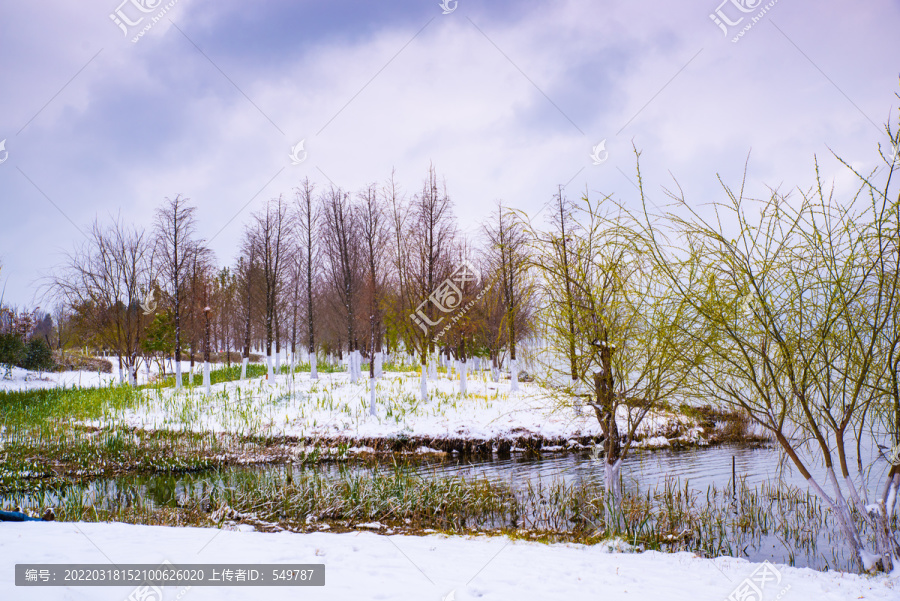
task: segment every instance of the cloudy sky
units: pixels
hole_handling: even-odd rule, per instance
[[[661,204],[674,176],[697,206],[721,197],[716,174],[737,185],[748,153],[750,189],[809,187],[817,155],[824,175],[842,193],[852,186],[829,149],[865,171],[878,166],[877,144],[887,145],[884,122],[897,119],[900,61],[900,1],[880,0],[866,2],[725,0],[567,2],[439,0],[345,2],[201,0],[101,0],[25,2],[4,1],[0,11],[0,211],[0,280],[7,304],[38,304],[37,286],[94,219],[120,218],[146,227],[162,198],[181,193],[197,204],[201,235],[210,241],[221,263],[231,263],[246,217],[272,196],[289,195],[302,177],[355,190],[370,182],[383,182],[393,171],[406,193],[417,191],[431,162],[445,180],[461,225],[473,232],[498,199],[536,215],[562,184],[569,196],[610,194],[636,207],[633,144],[642,151],[641,163],[651,199]]]

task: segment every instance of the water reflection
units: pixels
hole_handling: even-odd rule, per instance
[[[146,510],[187,505],[191,502],[220,496],[227,489],[239,488],[254,480],[254,475],[282,474],[285,465],[232,467],[216,471],[183,474],[129,475],[51,489],[11,494],[0,499],[2,507],[82,506],[111,511],[126,509]],[[704,498],[708,488],[714,486],[720,491],[731,482],[733,473],[751,488],[764,483],[778,481],[805,491],[808,487],[797,471],[775,448],[729,445],[709,448],[645,451],[636,452],[623,464],[622,475],[626,489],[646,491],[663,488],[667,480],[677,479],[678,486],[696,491]],[[513,456],[508,458],[466,459],[419,457],[411,459],[411,468],[424,478],[459,476],[467,479],[480,478],[507,483],[518,492],[539,485],[545,486],[561,481],[571,485],[603,485],[603,465],[586,453]],[[822,569],[829,566],[850,567],[849,557],[842,542],[830,529],[817,527],[804,538],[806,548],[793,551],[773,535],[760,535],[741,555],[755,561],[767,560]],[[392,459],[374,462],[329,463],[293,468],[296,474],[301,469],[313,470],[326,477],[336,477],[342,471],[361,473],[392,468]],[[876,485],[887,466],[884,461],[877,463],[871,478],[870,495],[874,495]],[[812,473],[824,484],[824,470],[817,466]]]

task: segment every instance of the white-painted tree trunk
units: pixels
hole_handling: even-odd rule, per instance
[[[280,375],[281,371],[281,354],[282,354],[279,350],[275,355],[275,373]]]
[[[121,355],[118,359],[119,381],[120,385],[124,384],[125,381],[123,364],[122,362]]]
[[[369,412],[372,417],[377,416],[376,405],[376,381],[373,377],[369,379],[370,393],[370,403]]]
[[[242,360],[241,373],[240,380],[243,381],[246,379],[247,368],[248,366],[249,358],[245,357]],[[180,373],[180,369],[179,367],[179,371]]]
[[[430,379],[435,380],[437,379],[436,358],[431,357],[428,363],[429,365],[429,371]]]
[[[271,354],[267,354],[266,361],[267,359],[267,373],[268,379],[270,383],[274,383],[274,371],[273,358]]]
[[[519,390],[518,375],[518,371],[517,360],[510,360],[510,376],[511,382],[510,391],[515,392]]]
[[[204,361],[203,368],[203,384],[205,388],[207,396],[211,394],[210,364],[208,361]]]
[[[309,355],[310,367],[310,379],[314,380],[318,378],[317,371],[317,353],[314,352]]]
[[[900,473],[897,473],[892,479],[888,481],[882,498],[886,511],[886,515],[889,521],[895,516],[898,492],[900,488]]]
[[[614,511],[618,512],[621,508],[622,504],[622,494],[620,478],[621,466],[621,459],[616,460],[612,465],[604,459],[604,471],[606,491],[610,502]],[[614,516],[608,513],[609,505],[607,505],[607,510],[606,521],[608,525],[611,521],[616,521]]]
[[[428,401],[427,371],[426,365],[422,365],[421,368],[420,396],[420,399],[424,402]]]
[[[844,510],[845,508],[839,506],[836,499],[832,499],[822,488],[813,476],[806,480],[809,486],[831,509],[837,520],[838,525],[844,533],[846,542],[852,547],[855,556],[860,564],[862,564],[861,551],[861,544],[853,528],[848,522]]]
[[[350,383],[357,383],[357,373],[355,363],[356,359],[355,352],[350,352],[348,355],[348,369],[350,377]]]
[[[174,366],[175,370],[175,386],[176,390],[180,390],[182,387],[182,368],[181,361],[176,361]]]
[[[460,378],[459,382],[460,382],[459,390],[461,395],[467,395],[467,362],[460,361],[458,363]]]
[[[375,363],[374,370],[375,377],[380,379],[383,375],[383,353],[379,351],[375,353],[374,359]]]

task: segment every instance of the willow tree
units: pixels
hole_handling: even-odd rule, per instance
[[[637,430],[652,411],[663,409],[684,394],[684,386],[699,357],[694,334],[696,315],[685,301],[672,293],[667,271],[655,264],[651,241],[642,234],[637,222],[616,207],[608,196],[597,202],[585,198],[572,214],[566,241],[567,253],[559,253],[560,242],[556,234],[532,230],[535,247],[533,263],[541,277],[539,317],[547,350],[542,371],[536,379],[546,386],[560,406],[568,406],[580,396],[593,409],[603,432],[604,473],[610,501],[617,509],[623,500],[620,482],[621,464],[630,451]],[[583,389],[578,383],[589,382],[591,388]]]
[[[879,403],[891,366],[885,352],[898,302],[897,201],[888,199],[888,188],[862,187],[848,198],[835,198],[835,190],[824,185],[816,162],[815,181],[810,190],[787,194],[772,190],[766,199],[748,200],[743,183],[737,191],[723,183],[724,199],[715,206],[715,220],[705,219],[679,195],[671,194],[680,207],[667,215],[675,231],[678,251],[656,244],[658,264],[665,269],[679,261],[684,269],[669,272],[671,284],[701,318],[706,335],[698,338],[708,356],[696,369],[698,390],[706,398],[747,414],[751,421],[771,434],[814,492],[828,505],[861,567],[890,570],[900,551],[886,516],[885,499],[869,502],[862,437],[870,410]],[[824,467],[825,483],[812,475],[814,464]],[[868,530],[874,553],[863,535]]]
[[[866,415],[870,420],[859,420],[856,426],[858,441],[866,430],[881,450],[879,459],[884,459],[888,466],[875,501],[885,514],[885,520],[889,523],[897,519],[898,501],[900,490],[900,300],[897,288],[900,275],[900,194],[890,199],[891,181],[900,171],[900,124],[895,132],[888,123],[885,130],[890,141],[887,148],[879,148],[880,157],[885,165],[865,175],[844,161],[840,161],[857,177],[864,192],[873,206],[881,206],[873,243],[869,246],[879,251],[873,263],[880,290],[891,302],[883,302],[888,321],[881,334],[882,360],[885,367],[885,377],[879,384],[881,394],[868,409]],[[875,176],[885,171],[884,181],[879,183]],[[857,470],[861,475],[864,471],[864,467],[858,459]]]

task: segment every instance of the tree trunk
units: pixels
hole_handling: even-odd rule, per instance
[[[424,362],[421,365],[420,397],[422,402],[427,402],[428,400],[427,368]]]

